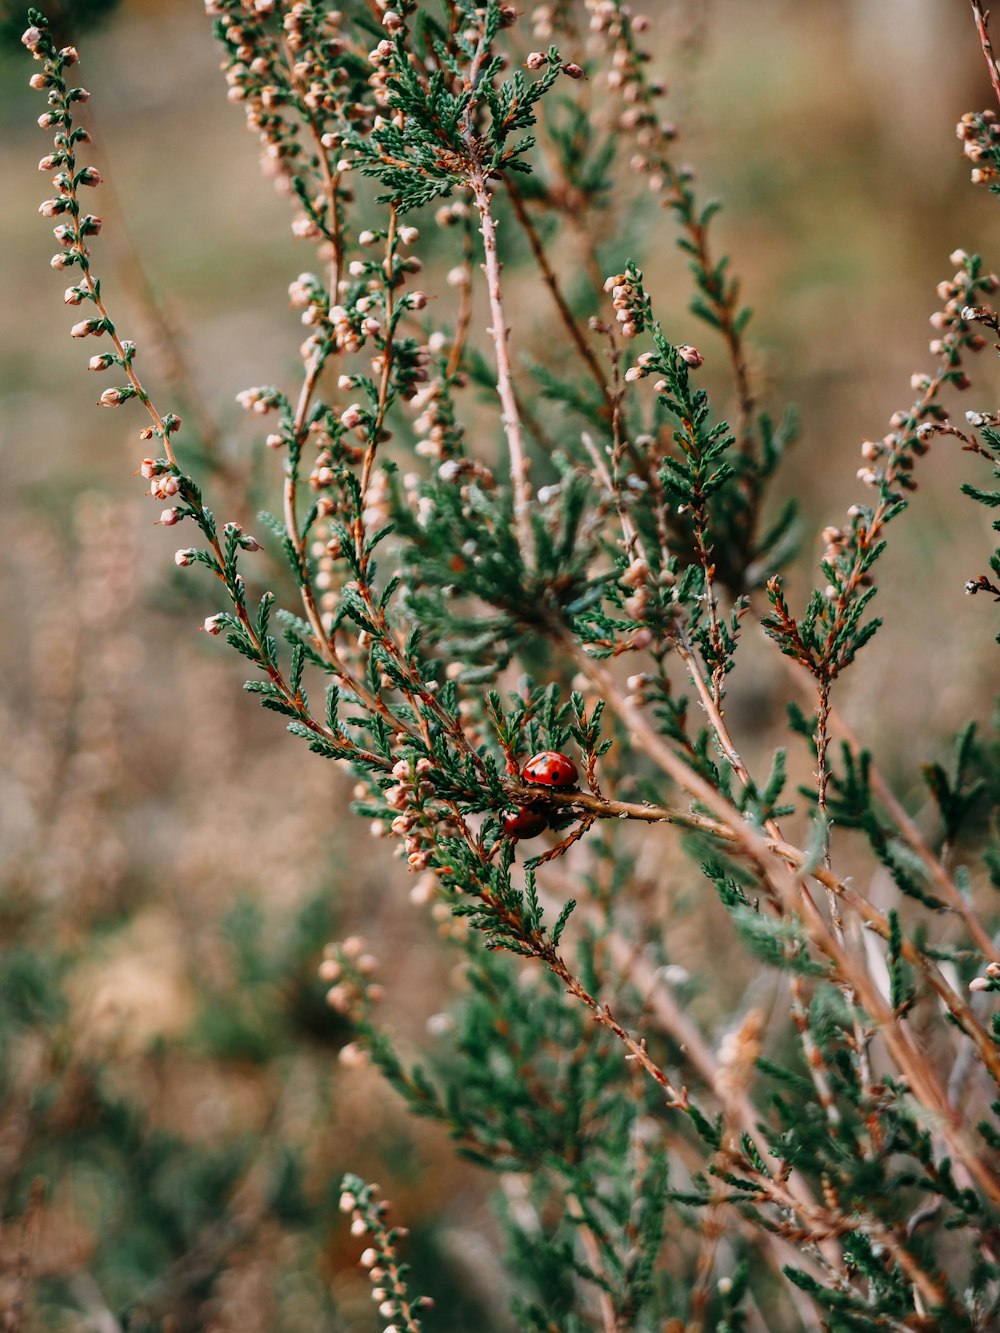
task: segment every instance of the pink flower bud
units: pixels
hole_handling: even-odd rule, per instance
[[[403,809],[407,803],[409,792],[409,786],[401,783],[400,784],[387,789],[385,793],[385,798],[386,802],[392,809],[399,810]]]
[[[408,300],[411,309],[420,310],[424,309],[428,303],[428,296],[422,291],[415,291],[410,294]]]
[[[97,336],[101,336],[104,331],[103,321],[98,318],[90,318],[90,319],[82,321],[73,326],[71,330],[71,336],[75,338],[84,337],[90,335]]]
[[[43,217],[53,217],[65,212],[68,206],[67,201],[61,197],[46,200],[39,206],[38,211]]]
[[[64,296],[64,303],[71,305],[78,305],[82,302],[84,295],[83,291],[78,287],[73,286],[66,289]]]
[[[525,61],[526,67],[532,71],[536,71],[547,63],[547,58],[542,52],[536,51],[530,52]]]
[[[175,564],[179,567],[186,567],[192,564],[196,551],[192,548],[183,548],[175,551]]]
[[[41,72],[37,72],[29,78],[29,86],[35,90],[43,90],[49,85],[49,77]]]
[[[71,66],[79,62],[79,51],[73,46],[66,46],[59,51],[59,55],[67,66]]]
[[[103,178],[98,170],[94,167],[88,166],[81,171],[78,176],[78,183],[84,186],[95,187],[103,183]]]
[[[356,403],[351,403],[341,416],[341,423],[347,429],[352,429],[356,427],[361,423],[362,415],[360,404]]]
[[[569,62],[562,66],[562,72],[572,79],[577,80],[581,79],[585,77],[585,73],[581,66],[573,62]]]
[[[171,507],[163,510],[158,521],[162,526],[174,526],[180,521],[181,517],[179,511],[175,508]]]
[[[22,44],[32,53],[37,51],[41,43],[43,36],[42,30],[36,26],[30,26],[22,35],[21,40]]]
[[[698,368],[704,363],[704,357],[695,347],[685,344],[676,348],[677,354],[689,367]]]
[[[106,353],[96,355],[89,360],[88,367],[91,371],[102,371],[106,369],[115,362],[113,354]]]
[[[117,388],[112,387],[103,391],[98,401],[98,405],[106,407],[117,407],[127,400],[130,395]]]
[[[399,229],[398,235],[401,242],[405,245],[410,246],[416,243],[419,239],[419,229],[414,226],[404,226]]]
[[[150,479],[150,494],[153,498],[163,500],[169,499],[178,493],[180,489],[180,484],[177,477],[171,473],[166,472],[157,474]]]
[[[221,613],[206,618],[203,623],[203,631],[216,637],[222,632],[223,626],[223,617]]]

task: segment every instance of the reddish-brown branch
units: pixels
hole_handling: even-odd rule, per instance
[[[501,264],[498,256],[495,223],[492,212],[492,204],[485,177],[478,166],[470,176],[470,183],[479,215],[484,246],[486,279],[491,316],[490,334],[493,342],[497,373],[497,392],[502,406],[502,422],[508,446],[514,508],[514,525],[522,555],[529,568],[534,565],[534,544],[530,518],[530,491],[529,468],[519,408],[514,388],[510,351],[509,330],[507,326],[501,284]]]
[[[609,411],[613,409],[613,401],[607,382],[607,376],[602,369],[592,348],[585,337],[564,296],[556,274],[552,268],[538,232],[518,188],[510,177],[505,177],[505,184],[515,214],[523,229],[542,276],[549,290],[566,330],[601,394]]]
[[[971,0],[973,13],[989,75],[998,102],[1000,102],[1000,71],[988,32],[989,10],[983,10],[977,0]]]

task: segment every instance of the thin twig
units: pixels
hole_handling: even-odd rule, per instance
[[[988,32],[988,23],[990,15],[990,11],[982,9],[977,0],[971,0],[973,13],[989,75],[995,93],[1000,103],[1000,68],[997,61]]]
[[[510,176],[505,176],[505,184],[514,212],[524,231],[543,278],[548,288],[565,327],[573,343],[587,367],[609,410],[613,405],[605,374],[592,348],[585,337],[564,296],[557,276],[552,268],[537,230],[518,188]]]
[[[530,518],[529,462],[526,452],[519,409],[514,389],[509,343],[501,285],[501,265],[497,254],[496,227],[492,212],[491,199],[482,170],[477,167],[469,178],[479,215],[484,246],[486,276],[491,316],[490,334],[492,338],[497,371],[497,390],[502,408],[502,422],[508,446],[513,493],[515,529],[524,560],[529,569],[534,567],[534,541]]]

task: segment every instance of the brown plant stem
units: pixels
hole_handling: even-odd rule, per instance
[[[900,1071],[908,1078],[913,1095],[933,1114],[941,1119],[942,1133],[955,1155],[963,1160],[978,1185],[988,1197],[1000,1203],[1000,1178],[981,1156],[931,1068],[926,1053],[914,1045],[868,974],[837,940],[808,893],[800,873],[793,870],[806,864],[806,854],[785,844],[774,844],[750,826],[714,787],[681,760],[651,726],[639,707],[621,693],[610,672],[571,641],[566,645],[581,670],[593,681],[640,747],[670,776],[700,803],[708,807],[776,891],[785,911],[799,913],[807,937],[831,962],[838,980],[851,986],[878,1029]],[[978,1048],[996,1080],[1000,1083],[1000,1056],[965,1001],[960,1000],[937,970],[912,945],[910,950],[937,993],[950,996],[948,1006]],[[838,881],[820,866],[808,872],[816,879]],[[866,917],[879,915],[868,903]],[[851,894],[862,910],[863,900]]]
[[[509,332],[506,321],[501,285],[501,264],[497,253],[496,227],[492,212],[492,204],[483,170],[477,165],[470,174],[469,180],[480,219],[484,248],[487,286],[491,317],[490,333],[493,343],[497,375],[497,392],[502,406],[502,422],[508,446],[514,508],[514,525],[522,555],[528,568],[532,569],[535,563],[533,535],[530,520],[530,495],[529,466],[523,434],[520,413],[514,389],[510,355]]]
[[[571,310],[562,291],[558,278],[551,265],[537,230],[518,188],[512,179],[507,175],[505,184],[515,215],[524,231],[533,255],[562,321],[575,347],[604,399],[608,411],[612,410],[613,402],[607,383],[607,377]]]
[[[603,1275],[603,1265],[600,1246],[592,1229],[587,1225],[582,1205],[576,1194],[569,1192],[565,1195],[568,1214],[576,1224],[578,1233],[586,1255],[588,1265],[595,1274]],[[610,1293],[598,1284],[598,1302],[603,1333],[620,1333],[620,1327],[616,1315],[614,1303]]]
[[[721,819],[702,814],[643,803],[608,800],[580,792],[547,792],[543,799],[536,788],[523,784],[511,788],[512,795],[525,804],[541,799],[560,807],[578,809],[599,818],[633,819],[650,823],[663,822],[703,832],[729,843],[741,845],[746,853],[746,826],[733,809]],[[904,938],[901,951],[907,962],[920,970],[936,993],[972,1041],[995,1081],[1000,1082],[1000,1059],[990,1038],[963,997],[953,989],[933,961],[925,957],[909,940]],[[809,869],[810,876],[826,889],[834,893],[855,911],[865,927],[887,941],[890,936],[889,921],[857,889],[820,864]],[[801,868],[807,864],[807,853],[781,839],[769,835],[762,842],[765,848],[793,868]],[[685,762],[674,755],[677,765]]]
[[[971,0],[973,14],[980,40],[990,79],[999,103],[1000,101],[1000,71],[988,32],[989,10],[983,10],[977,0]]]
[[[572,972],[562,958],[550,944],[546,944],[537,950],[537,956],[563,983],[568,993],[583,1003],[592,1013],[594,1020],[610,1031],[625,1046],[629,1053],[628,1058],[637,1062],[664,1092],[667,1106],[673,1109],[687,1111],[689,1104],[686,1088],[676,1088],[665,1073],[648,1054],[644,1041],[637,1041],[615,1018],[609,1006],[598,1001]]]

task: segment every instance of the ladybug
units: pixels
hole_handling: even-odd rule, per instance
[[[542,751],[532,756],[523,767],[522,774],[524,781],[556,788],[567,788],[576,785],[578,778],[578,770],[573,761],[566,755],[555,751]]]
[[[500,820],[505,834],[516,840],[536,837],[544,831],[547,826],[547,819],[543,813],[526,807],[518,807],[501,813]]]

